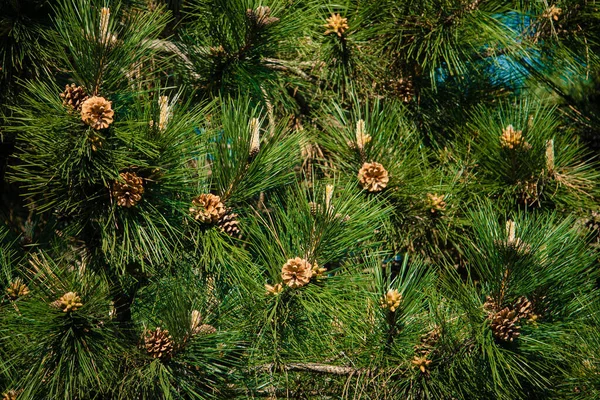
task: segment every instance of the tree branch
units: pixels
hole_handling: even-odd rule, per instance
[[[370,376],[374,374],[374,371],[369,369],[339,366],[319,363],[289,363],[280,367],[286,371],[309,372],[324,374],[337,375],[343,376],[350,375],[365,375]],[[272,371],[276,366],[274,363],[258,366],[258,370],[267,371]]]

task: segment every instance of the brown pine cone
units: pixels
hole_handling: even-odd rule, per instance
[[[84,101],[81,107],[81,118],[86,124],[97,130],[108,128],[113,121],[114,112],[111,107],[112,107],[111,103],[102,97],[94,96]]]
[[[279,22],[279,18],[271,17],[271,11],[270,7],[266,6],[260,6],[255,9],[247,9],[246,14],[248,20],[258,28],[261,29],[268,26]]]
[[[227,234],[232,237],[237,238],[241,238],[241,231],[239,227],[238,214],[229,211],[219,220],[218,224],[221,231]]]
[[[486,296],[486,300],[484,304],[483,305],[484,310],[492,314],[499,310],[500,308],[497,302],[490,296]]]
[[[290,259],[283,265],[281,274],[283,282],[291,288],[295,288],[303,286],[309,283],[312,276],[312,265],[307,260],[297,257],[296,258]]]
[[[518,318],[517,313],[509,308],[507,306],[493,315],[491,319],[491,328],[495,338],[499,340],[511,342],[520,335],[520,326],[517,326]]]
[[[116,181],[113,183],[112,194],[116,200],[118,206],[129,208],[136,205],[142,199],[142,195],[144,192],[143,179],[134,173],[125,172],[120,174],[120,176],[123,181]]]
[[[520,296],[514,304],[513,308],[517,314],[518,319],[528,319],[534,314],[533,309],[533,304],[524,296]]]
[[[162,330],[159,326],[153,331],[147,332],[144,338],[144,346],[147,352],[154,358],[166,359],[171,357],[174,349],[174,344],[173,339],[168,330]]]
[[[65,85],[65,91],[59,95],[63,100],[63,105],[71,108],[77,111],[81,110],[82,105],[88,98],[84,88],[80,86],[76,86],[73,82],[71,85]]]
[[[202,194],[192,200],[192,207],[189,208],[189,211],[195,220],[208,224],[213,224],[219,222],[220,219],[224,217],[227,211],[219,196],[211,194]]]
[[[382,164],[375,162],[371,163],[364,163],[358,173],[358,178],[361,184],[364,189],[370,192],[378,192],[384,189],[389,181],[388,171],[384,168]]]

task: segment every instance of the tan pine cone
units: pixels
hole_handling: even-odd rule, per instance
[[[73,82],[71,85],[65,85],[65,89],[63,93],[60,94],[60,96],[63,100],[63,105],[71,108],[77,111],[81,110],[82,105],[88,98],[84,88],[80,86],[76,86]]]
[[[389,181],[388,171],[384,168],[382,164],[375,162],[370,163],[364,163],[358,173],[358,178],[361,184],[364,189],[370,192],[378,192],[384,189]]]
[[[505,148],[510,149],[522,148],[526,150],[532,147],[525,141],[523,136],[522,131],[516,131],[512,125],[508,125],[504,130],[503,128],[502,134],[500,138],[501,146]]]
[[[17,278],[9,284],[8,288],[7,286],[6,292],[9,298],[13,301],[30,293],[29,289],[22,280],[21,278]]]
[[[333,14],[328,18],[326,20],[326,24],[324,25],[327,29],[324,34],[325,36],[334,32],[337,36],[341,37],[348,28],[349,30],[349,26],[347,22],[347,18],[343,18],[340,14]]]
[[[248,20],[260,29],[279,22],[279,18],[275,17],[271,17],[271,11],[270,7],[266,6],[260,6],[255,9],[247,9],[246,14]]]
[[[241,238],[241,231],[239,227],[238,214],[231,212],[227,212],[218,222],[219,227],[221,231],[232,237],[237,238]]]
[[[499,340],[511,342],[520,335],[520,326],[517,326],[518,318],[516,311],[506,307],[493,315],[491,319],[491,327],[494,337]]]
[[[430,360],[428,360],[426,356],[415,356],[413,360],[412,359],[412,364],[417,368],[424,374],[427,373],[427,367],[433,362]]]
[[[524,296],[520,296],[514,304],[513,308],[516,312],[519,319],[530,319],[530,317],[534,315],[532,303]]]
[[[136,173],[125,172],[120,174],[120,176],[123,181],[114,181],[112,189],[112,195],[116,200],[118,206],[129,208],[136,205],[142,198],[142,194],[144,193],[143,178],[139,177]]]
[[[321,279],[326,278],[325,272],[326,273],[327,272],[327,268],[321,267],[316,263],[318,262],[314,262],[312,266],[312,277],[316,279]]]
[[[192,335],[203,334],[209,334],[216,333],[216,329],[211,325],[202,323],[202,316],[198,310],[193,310],[191,316],[191,321],[190,330]]]
[[[114,112],[111,107],[111,103],[102,97],[94,96],[84,101],[81,107],[81,118],[86,124],[97,130],[108,128],[113,121]]]
[[[559,18],[562,13],[562,9],[553,5],[546,9],[542,15],[543,18],[553,19],[554,21],[558,21]]]
[[[88,136],[88,140],[91,144],[91,147],[94,152],[95,152],[100,148],[102,147],[102,141],[101,137],[95,134],[92,134]]]
[[[201,325],[200,325],[194,333],[194,334],[203,335],[213,334],[217,332],[216,328],[209,324],[203,324]]]
[[[430,207],[430,211],[433,213],[444,211],[446,207],[446,203],[444,200],[445,196],[444,195],[440,195],[428,193],[427,195],[428,201],[428,206]]]
[[[69,312],[76,311],[83,306],[80,296],[78,296],[76,292],[67,292],[60,298],[55,302],[57,306],[65,312]]]
[[[23,390],[16,390],[12,389],[3,393],[3,395],[2,400],[17,400],[19,395],[20,395]]]
[[[312,276],[312,265],[307,260],[297,257],[296,258],[290,259],[283,265],[281,274],[283,282],[291,288],[295,288],[303,286],[309,283]]]
[[[483,305],[483,309],[487,312],[491,314],[493,314],[500,309],[500,308],[497,302],[490,296],[486,296],[486,300],[484,304]]]
[[[174,349],[174,344],[173,339],[168,330],[162,330],[159,326],[154,330],[146,333],[144,337],[144,346],[146,350],[153,358],[166,359],[171,357]]]
[[[219,196],[211,194],[202,194],[192,200],[192,207],[189,208],[189,211],[195,220],[208,224],[213,224],[219,222],[220,219],[224,217],[227,211]]]
[[[274,285],[265,284],[264,287],[265,285],[266,294],[269,295],[277,296],[278,295],[283,291],[283,285],[280,283],[278,283]]]
[[[389,289],[381,301],[381,307],[389,309],[391,312],[395,312],[400,305],[402,300],[402,296],[397,289]]]

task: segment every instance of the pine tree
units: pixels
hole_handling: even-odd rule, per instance
[[[177,0],[34,0],[0,4],[1,169],[0,246],[0,393],[3,399],[239,399],[247,398],[478,399],[595,398],[599,396],[600,169],[597,160],[599,9],[594,2],[571,0],[561,2],[454,0],[399,1]]]

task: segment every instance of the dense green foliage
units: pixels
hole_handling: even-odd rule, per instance
[[[0,3],[0,389],[3,399],[534,399],[600,399],[600,163],[600,4],[589,0],[531,1],[469,0],[351,0],[335,3],[324,0],[7,0]]]

